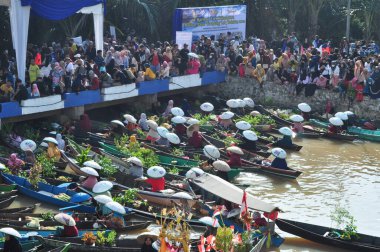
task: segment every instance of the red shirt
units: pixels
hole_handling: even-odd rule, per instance
[[[76,226],[66,226],[65,224],[64,229],[62,233],[62,236],[67,237],[75,237],[79,235],[79,234],[78,230]]]
[[[161,190],[164,190],[165,188],[165,180],[163,176],[162,178],[156,179],[152,178],[148,178],[146,181],[146,183],[151,184],[152,188],[152,192],[157,192]]]

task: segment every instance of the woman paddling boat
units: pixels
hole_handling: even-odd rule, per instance
[[[5,239],[3,251],[6,252],[22,252],[22,248],[20,243],[18,239],[16,238],[21,238],[21,236],[19,232],[12,228],[6,227],[0,229],[0,233],[4,233],[5,235]]]
[[[285,151],[286,150],[284,150],[280,148],[274,148],[273,150],[272,148],[272,153],[275,157],[275,159],[271,162],[270,166],[273,167],[281,169],[289,169],[287,164],[286,159],[285,161],[287,155]]]
[[[280,147],[287,148],[291,148],[293,145],[292,138],[293,132],[290,128],[286,127],[283,127],[279,129],[279,134],[280,132],[283,136],[284,137],[276,142],[275,141],[275,145]]]
[[[291,117],[290,115],[290,119],[293,123],[293,127],[292,128],[293,132],[298,133],[303,133],[304,131],[303,124],[304,118],[300,115],[292,115]]]
[[[303,117],[305,121],[309,121],[310,120],[310,116],[311,108],[307,103],[300,103],[299,105],[298,103],[298,108],[300,109],[302,117]]]
[[[342,131],[341,125],[342,127],[344,123],[343,122],[340,118],[336,117],[333,117],[329,119],[330,125],[329,123],[328,129],[328,133],[335,134],[340,134]]]
[[[54,218],[55,220],[63,225],[64,225],[62,229],[57,228],[57,232],[56,235],[62,237],[77,237],[79,234],[79,232],[76,226],[76,223],[72,216],[69,215],[64,213],[60,213],[54,216]]]

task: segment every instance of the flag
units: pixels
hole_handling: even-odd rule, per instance
[[[218,223],[218,219],[214,217],[213,220],[212,226],[215,227],[216,227]]]
[[[167,252],[167,248],[165,239],[163,236],[160,241],[161,241],[159,252]]]
[[[205,239],[203,235],[202,235],[200,240],[200,244],[198,246],[198,251],[201,252],[205,252],[205,246],[204,248],[205,240]]]
[[[241,212],[240,217],[241,217],[245,216],[248,212],[247,199],[247,193],[244,189],[243,195],[241,207]]]
[[[266,217],[274,221],[275,220],[278,218],[278,213],[280,212],[276,211],[273,211],[270,213],[265,212],[264,215]]]

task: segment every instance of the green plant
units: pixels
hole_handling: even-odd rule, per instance
[[[137,128],[136,131],[138,137],[141,138],[145,138],[146,137],[146,133],[142,130],[139,128]]]
[[[270,117],[265,115],[251,116],[253,115],[246,115],[236,120],[239,121],[245,121],[249,123],[253,126],[260,125],[274,125],[276,124],[274,120]]]
[[[100,156],[98,163],[102,168],[100,171],[101,175],[105,176],[106,177],[112,177],[117,171],[118,170],[116,166],[115,166],[110,158],[105,156]]]
[[[355,224],[356,220],[355,219],[345,208],[338,206],[336,206],[334,212],[331,213],[330,217],[333,223],[335,223],[335,229],[339,229],[343,230],[341,232],[337,231],[333,232],[336,234],[342,239],[347,240],[358,239],[359,237],[357,233],[357,227]]]
[[[116,242],[116,239],[117,235],[116,231],[112,230],[112,231],[108,233],[106,240],[106,245],[109,246],[114,246]]]
[[[13,130],[13,128],[14,124],[12,123],[4,123],[6,124],[2,124],[0,132],[0,134],[2,137],[2,138],[9,135]]]
[[[179,169],[175,166],[173,166],[169,168],[168,173],[176,175],[180,174],[179,173]]]
[[[137,197],[137,189],[127,189],[129,190],[125,190],[123,195],[120,195],[113,198],[113,200],[123,205],[128,204],[133,204]]]
[[[196,154],[196,152],[193,156],[193,159],[199,162],[200,160],[201,162],[201,157],[200,159],[201,155],[200,154]]]
[[[97,231],[96,236],[96,245],[98,246],[102,246],[106,245],[107,238],[105,232],[107,231]]]
[[[38,162],[41,166],[42,170],[42,175],[45,177],[55,177],[56,173],[55,170],[54,161],[51,159],[49,159],[46,153],[42,153],[38,155],[37,154],[36,160],[37,158],[37,164]]]
[[[90,160],[90,157],[88,156],[89,152],[90,154],[91,146],[90,146],[85,149],[81,149],[81,151],[76,158],[76,162],[77,161],[79,166],[83,166],[83,165],[85,162]]]
[[[229,251],[231,250],[233,237],[234,236],[233,231],[230,227],[224,227],[226,226],[222,227],[219,227],[217,230],[216,238],[215,240],[215,244],[217,249],[223,251]]]
[[[55,215],[51,212],[49,211],[45,213],[41,213],[41,217],[44,221],[53,220],[54,216]]]
[[[204,115],[197,113],[198,114],[194,114],[193,117],[194,118],[198,120],[199,120],[199,125],[204,125],[208,124],[211,120],[212,115],[208,114],[210,115]]]
[[[173,148],[171,152],[172,155],[180,157],[185,155],[183,150],[179,148]]]
[[[42,172],[42,167],[40,163],[36,162],[32,168],[30,169],[28,178],[27,179],[32,186],[36,188],[37,188],[39,182],[43,180],[41,178],[40,176]]]

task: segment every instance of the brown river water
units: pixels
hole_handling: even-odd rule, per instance
[[[339,204],[348,210],[355,217],[359,232],[372,235],[380,236],[380,144],[359,141],[353,143],[333,141],[325,139],[295,139],[296,144],[304,146],[300,152],[288,152],[287,160],[290,167],[304,172],[297,180],[290,180],[250,173],[244,173],[237,179],[243,184],[250,184],[249,192],[261,199],[274,204],[285,212],[278,215],[283,218],[331,227],[330,213],[335,210],[335,205]],[[285,243],[278,249],[270,249],[266,251],[296,252],[335,252],[346,251],[320,245],[277,230],[285,239]],[[29,204],[33,201],[24,198],[13,203],[12,207]],[[39,210],[45,211],[50,207],[42,205]]]

